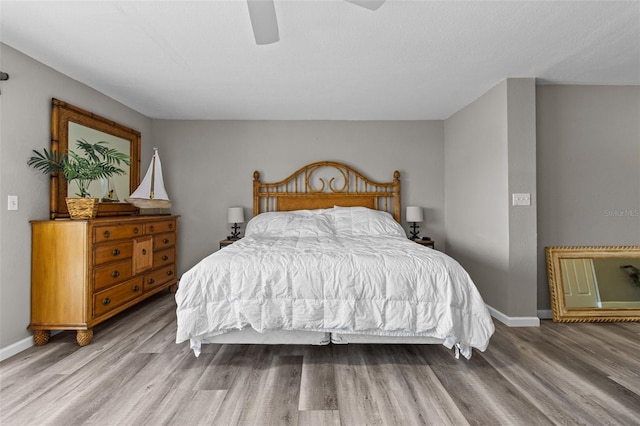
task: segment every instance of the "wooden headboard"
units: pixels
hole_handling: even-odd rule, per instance
[[[393,171],[393,182],[376,182],[369,179],[356,170],[342,163],[330,161],[322,161],[309,164],[301,168],[282,181],[271,183],[264,183],[260,181],[260,173],[256,170],[253,176],[254,216],[263,212],[329,208],[336,206],[350,207],[361,206],[388,212],[399,222],[401,218],[400,197],[400,171]]]

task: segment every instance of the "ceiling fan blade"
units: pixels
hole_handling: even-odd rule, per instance
[[[277,19],[273,0],[247,0],[248,9],[256,43],[259,45],[270,44],[279,41],[279,33]]]
[[[373,11],[378,9],[385,1],[386,0],[344,0],[346,1],[353,4],[360,6]]]

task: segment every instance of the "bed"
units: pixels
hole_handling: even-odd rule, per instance
[[[212,343],[277,344],[303,344],[316,345],[357,343],[410,344],[442,344],[467,358],[471,357],[473,347],[484,352],[494,331],[493,322],[479,293],[466,271],[453,259],[445,254],[409,240],[400,223],[400,173],[395,171],[391,182],[375,182],[342,162],[323,161],[304,166],[282,181],[267,183],[261,182],[259,171],[253,175],[253,217],[247,224],[244,238],[206,257],[181,277],[176,295],[177,309],[177,343],[188,342],[197,357],[203,344]]]

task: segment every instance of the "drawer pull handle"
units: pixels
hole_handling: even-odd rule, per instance
[[[164,240],[163,238],[163,243],[166,244],[170,243],[169,242],[169,239],[165,238]]]
[[[154,284],[155,282],[156,281],[152,278],[151,277],[148,281],[148,284]]]
[[[155,227],[153,226],[154,225],[150,226],[150,231],[153,232],[155,231]]]
[[[142,249],[142,254],[144,255],[148,254],[147,253],[146,249]]]
[[[169,270],[168,272],[167,270],[167,275],[169,276],[173,275],[173,271]]]
[[[109,299],[108,297],[103,299],[102,304],[105,305],[105,306],[110,304],[111,302],[110,297]]]
[[[104,234],[103,234],[105,238],[109,238],[110,236],[110,231],[106,230],[108,231],[104,231]]]
[[[113,256],[118,256],[120,254],[120,250],[118,249],[114,249],[113,252]]]
[[[132,291],[135,292],[139,291],[139,286],[135,285],[132,287]]]
[[[138,234],[139,232],[139,231],[138,227],[135,227],[133,231],[135,233],[133,234]]]
[[[115,278],[116,278],[120,276],[120,275],[119,271],[115,270],[114,272],[113,270],[112,277]]]
[[[173,229],[173,224],[169,224],[168,227],[170,230]]]
[[[168,256],[167,255],[163,255],[162,258],[163,262],[164,261],[168,260]]]

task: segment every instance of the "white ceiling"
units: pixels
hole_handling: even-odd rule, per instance
[[[388,0],[375,12],[342,0],[274,0],[281,38],[279,43],[259,46],[255,44],[245,1],[13,1],[1,0],[0,41],[150,117],[169,119],[233,119],[414,120],[447,118],[507,77],[536,77],[541,84],[640,84],[640,2],[584,1],[424,1]],[[11,74],[11,63],[2,63],[2,70]]]

